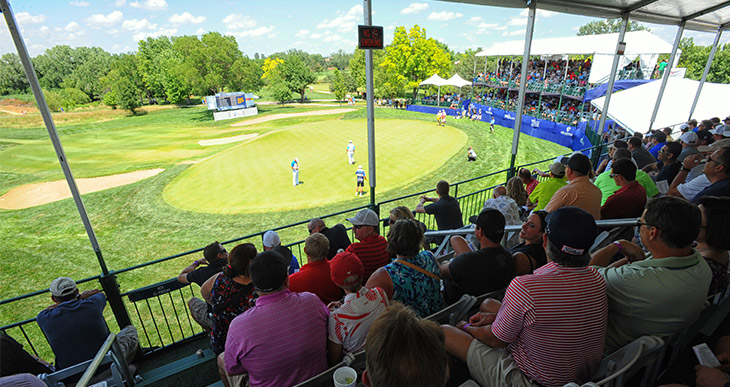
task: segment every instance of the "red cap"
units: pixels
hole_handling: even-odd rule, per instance
[[[330,275],[332,280],[336,285],[341,286],[353,283],[351,282],[345,282],[348,277],[353,276],[359,276],[361,279],[365,271],[363,265],[359,258],[353,253],[347,251],[336,254],[330,262]]]

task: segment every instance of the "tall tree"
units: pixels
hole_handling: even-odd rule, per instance
[[[386,56],[380,65],[388,71],[389,75],[385,86],[390,87],[396,90],[404,88],[412,89],[413,99],[416,96],[420,82],[435,74],[446,76],[452,67],[451,56],[447,50],[433,38],[427,38],[426,30],[415,24],[408,33],[403,26],[396,27],[392,43],[386,47]]]
[[[156,38],[149,37],[145,40],[138,41],[138,49],[136,55],[138,60],[140,72],[146,88],[149,92],[148,98],[166,98],[165,84],[167,64],[169,63],[168,58],[174,56],[172,46],[172,40],[166,36],[160,36]]]
[[[330,91],[334,93],[336,100],[341,101],[343,100],[347,90],[343,75],[337,68],[334,72],[332,83],[330,85]]]
[[[100,76],[109,72],[112,61],[112,55],[99,47],[79,47],[73,50],[74,60],[74,67],[71,73],[65,77],[61,85],[63,88],[75,88],[84,92],[90,99],[95,100],[100,99],[102,92],[102,86],[99,80]]]
[[[620,29],[621,19],[606,19],[604,20],[598,20],[590,22],[580,27],[577,35],[579,36],[603,34],[614,33],[619,32]],[[649,28],[637,22],[629,20],[627,27],[627,32],[634,31],[641,31],[643,30],[650,31]]]
[[[300,102],[304,102],[305,93],[307,86],[316,81],[316,74],[311,71],[300,57],[296,55],[290,55],[284,62],[277,66],[279,70],[281,77],[285,82],[291,92],[300,94]]]
[[[250,59],[248,57],[244,57],[237,59],[231,68],[232,75],[229,79],[229,82],[226,86],[229,91],[238,91],[255,92],[259,90],[263,87],[264,83],[262,79],[263,73],[261,65],[255,60]]]
[[[328,65],[332,67],[335,67],[340,70],[344,70],[348,66],[350,61],[353,57],[354,53],[348,53],[341,49],[336,52],[330,54]]]
[[[33,58],[34,67],[42,87],[46,89],[59,89],[64,79],[71,74],[76,66],[76,62],[74,53],[74,49],[67,45],[57,45],[44,51],[44,53]]]
[[[13,53],[5,53],[0,58],[0,95],[4,95],[14,93],[26,93],[30,87],[24,70],[22,64],[18,55]]]
[[[141,74],[138,68],[137,57],[132,54],[121,54],[113,61],[110,72],[101,80],[108,93],[104,96],[104,101],[107,105],[120,107],[129,110],[134,114],[142,102],[142,94],[144,86]]]
[[[696,80],[700,80],[702,75],[711,50],[711,46],[703,46],[695,45],[692,38],[682,38],[679,47],[682,51],[677,67],[683,67],[687,69],[685,77]],[[730,83],[730,45],[726,44],[717,48],[707,79],[708,82],[719,83]]]

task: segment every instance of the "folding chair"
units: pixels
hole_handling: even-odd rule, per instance
[[[645,370],[641,385],[652,385],[655,379],[661,357],[663,353],[664,341],[660,338],[656,336],[642,336],[633,341],[602,360],[599,366],[599,370],[594,376],[595,383],[600,386],[619,387],[623,386],[632,376],[642,369]]]
[[[294,386],[295,387],[318,387],[324,385],[331,385],[332,383],[334,373],[339,367],[352,366],[357,370],[356,365],[361,363],[364,367],[365,352],[364,350],[354,354],[352,353],[347,353],[341,362],[314,376],[309,379]]]
[[[476,297],[466,294],[464,294],[458,301],[425,318],[428,320],[439,322],[447,322],[451,325],[455,325],[466,313],[474,304],[476,301]]]

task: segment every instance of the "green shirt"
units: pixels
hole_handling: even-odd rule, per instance
[[[530,203],[538,203],[534,210],[539,210],[545,208],[556,191],[567,184],[567,183],[563,178],[552,177],[547,180],[539,183],[533,190],[529,197]]]
[[[649,258],[615,268],[596,268],[606,281],[609,309],[605,353],[611,353],[642,335],[655,335],[664,336],[676,333],[692,323],[702,310],[712,277],[711,271],[705,260],[700,254],[693,250],[693,254],[681,257],[668,257],[660,259]]]
[[[602,198],[601,205],[605,204],[606,200],[617,191],[621,188],[615,182],[610,176],[611,172],[610,170],[606,170],[595,179],[594,184],[602,191]],[[636,175],[636,179],[645,189],[648,197],[651,198],[657,195],[659,191],[655,183],[647,173],[641,170],[637,170]]]

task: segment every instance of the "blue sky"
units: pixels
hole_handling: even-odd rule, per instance
[[[351,53],[356,44],[357,25],[363,23],[362,0],[255,1],[124,0],[18,0],[11,2],[31,56],[38,55],[48,48],[61,44],[73,46],[98,46],[112,53],[136,51],[138,40],[150,37],[161,36],[200,35],[212,31],[235,36],[241,50],[251,58],[255,53],[268,54],[293,48],[326,55],[341,49]],[[455,51],[479,47],[486,48],[499,41],[521,39],[524,35],[527,14],[525,10],[479,6],[436,1],[373,0],[373,24],[385,27],[386,44],[391,41],[395,26],[412,27],[415,23],[427,29],[428,36],[442,41]],[[534,38],[574,36],[579,26],[595,19],[542,11],[538,11]],[[0,29],[0,53],[16,52],[6,26]],[[671,43],[676,33],[676,27],[649,25],[654,33]],[[707,33],[686,32],[684,36],[693,36],[698,44],[711,44],[714,35]],[[730,42],[730,33],[726,33],[722,41]]]

